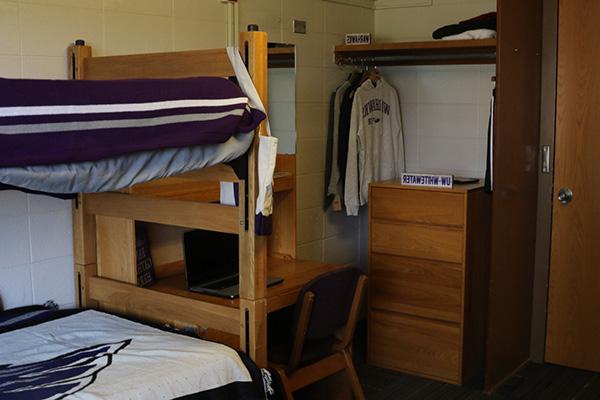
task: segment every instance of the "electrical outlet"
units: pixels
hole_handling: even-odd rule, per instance
[[[306,21],[300,20],[293,20],[293,33],[306,34]]]

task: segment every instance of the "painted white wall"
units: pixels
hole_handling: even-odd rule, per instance
[[[407,171],[415,172],[446,173],[474,177],[483,177],[485,173],[486,139],[492,84],[491,77],[495,75],[495,66],[491,65],[476,66],[427,66],[382,68],[384,76],[399,92],[402,110]],[[376,0],[378,8],[375,12],[375,41],[392,41],[432,40],[431,33],[442,25],[452,24],[496,9],[496,0]]]
[[[73,270],[72,263],[72,242],[70,202],[10,191],[0,192],[0,294],[5,308],[34,303],[42,303],[50,299],[60,304],[74,304]]]
[[[384,78],[397,89],[401,100],[401,106],[407,171],[414,172],[450,174],[461,176],[482,178],[485,173],[487,134],[491,95],[493,86],[491,78],[495,73],[495,66],[451,66],[401,67],[381,68]]]
[[[221,47],[226,46],[226,6],[217,0],[0,0],[0,76],[16,78],[67,78],[66,48],[76,39],[85,39],[96,55],[105,55]],[[12,191],[0,192],[0,298],[5,308],[43,302],[52,299],[62,306],[74,305],[74,297],[71,216],[71,202]]]

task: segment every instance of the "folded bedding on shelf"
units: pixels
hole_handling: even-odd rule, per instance
[[[180,79],[152,79],[103,81],[0,79],[0,167],[29,166],[93,161],[143,151],[222,143],[238,132],[251,132],[265,117],[264,112],[248,107],[248,99],[239,87],[227,79],[215,77],[201,77]]]
[[[471,30],[455,35],[445,36],[441,40],[471,40],[490,39],[496,37],[496,31],[488,29],[477,29]]]
[[[21,317],[12,315],[3,322],[4,331],[0,335],[0,399],[55,399],[67,397],[71,399],[172,399],[184,397],[188,399],[265,399],[261,371],[251,362],[226,346],[164,331],[104,313],[91,310],[64,314],[57,319],[53,310],[25,310]]]
[[[458,35],[468,31],[483,29],[496,31],[497,23],[497,12],[491,12],[480,15],[476,17],[461,21],[458,23],[444,26],[437,29],[431,34],[434,39],[441,39],[448,36]]]

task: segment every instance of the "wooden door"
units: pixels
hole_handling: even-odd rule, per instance
[[[600,371],[600,166],[599,162],[600,140],[600,25],[600,0],[561,0],[559,4],[558,71],[557,94],[557,120],[555,150],[554,195],[551,260],[546,345],[546,361],[578,368]],[[573,193],[572,202],[562,205],[557,198],[561,188],[570,188]]]

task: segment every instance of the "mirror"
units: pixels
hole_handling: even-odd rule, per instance
[[[278,150],[279,154],[296,154],[295,94],[295,77],[296,73],[295,68],[295,46],[291,44],[268,43],[268,102],[269,118],[271,127],[272,135],[279,139]]]

